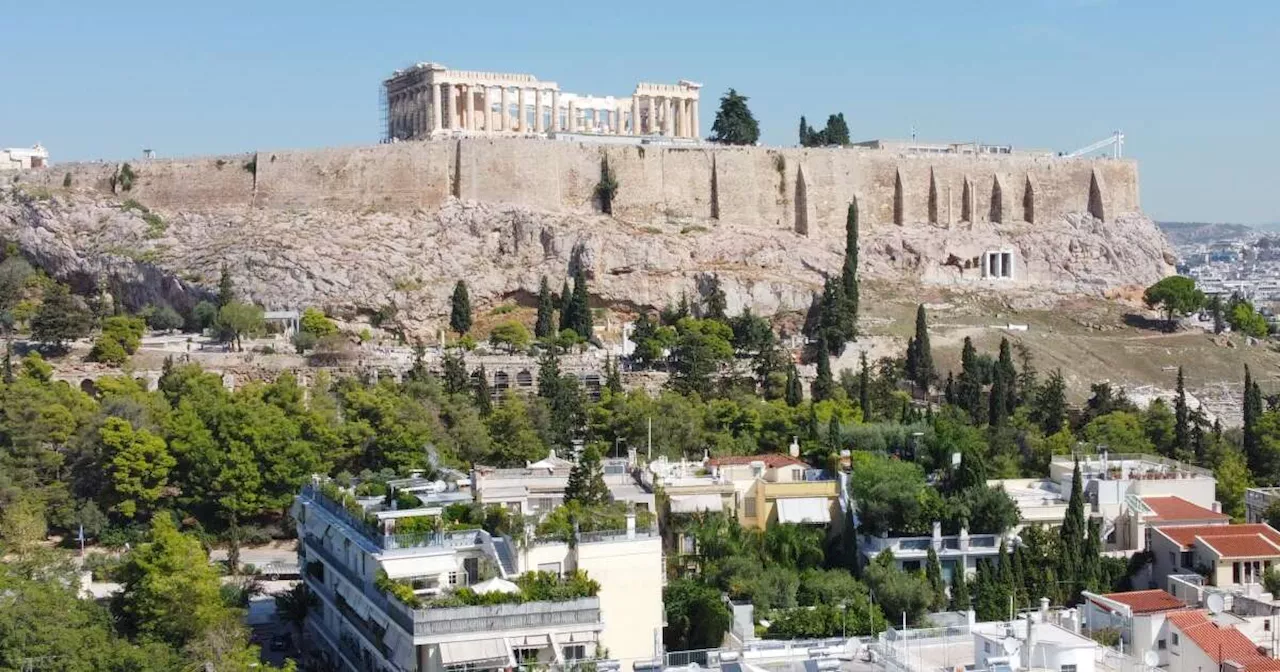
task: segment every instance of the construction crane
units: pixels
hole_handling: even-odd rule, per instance
[[[1108,146],[1113,146],[1112,154],[1114,158],[1118,159],[1122,157],[1122,150],[1124,142],[1124,135],[1120,130],[1116,130],[1111,136],[1064,155],[1064,158],[1074,158],[1090,153]]]

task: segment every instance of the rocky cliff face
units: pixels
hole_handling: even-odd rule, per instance
[[[661,226],[639,226],[607,217],[547,213],[522,207],[447,200],[437,210],[402,213],[308,210],[214,209],[170,210],[151,214],[91,192],[34,192],[17,187],[0,187],[0,238],[17,242],[23,252],[53,275],[87,289],[96,282],[108,286],[132,306],[164,302],[183,310],[207,295],[225,263],[247,296],[273,309],[319,305],[339,313],[371,312],[392,303],[409,331],[427,330],[447,315],[449,294],[456,279],[465,279],[478,305],[513,299],[530,304],[544,274],[557,290],[575,250],[589,272],[593,302],[617,308],[660,307],[687,292],[693,297],[711,274],[719,276],[731,312],[748,306],[760,315],[806,309],[825,274],[839,272],[845,241],[713,220],[672,219]],[[1173,252],[1153,223],[1141,214],[1122,215],[1107,224],[1083,214],[1069,214],[1044,223],[962,223],[955,226],[879,224],[863,227],[861,269],[867,279],[941,284],[987,292],[1093,293],[1150,283],[1172,272]],[[985,251],[1012,252],[1015,268],[1012,280],[984,280],[975,261]]]

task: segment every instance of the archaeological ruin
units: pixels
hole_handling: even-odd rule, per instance
[[[629,97],[587,95],[563,92],[556,82],[538,80],[534,75],[453,70],[437,63],[422,63],[396,72],[383,83],[386,124],[384,142],[458,136],[523,137],[552,137],[565,134],[606,135],[635,137],[658,136],[671,139],[698,140],[700,83],[682,80],[675,84],[638,83]]]

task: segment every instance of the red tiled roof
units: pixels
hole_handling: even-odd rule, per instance
[[[1154,516],[1146,520],[1150,522],[1207,521],[1219,520],[1228,521],[1230,516],[1197,505],[1178,496],[1146,496],[1141,498],[1144,503],[1153,510]]]
[[[1224,558],[1243,558],[1274,557],[1280,554],[1280,546],[1261,535],[1222,536],[1202,540],[1208,545]]]
[[[1127,605],[1134,614],[1145,614],[1186,608],[1185,603],[1165,591],[1157,589],[1104,594],[1100,597]]]
[[[1225,661],[1234,661],[1243,665],[1246,672],[1273,672],[1280,671],[1280,660],[1273,659],[1258,652],[1257,645],[1241,632],[1233,627],[1222,627],[1208,619],[1203,610],[1189,610],[1171,613],[1167,617],[1168,622],[1179,630],[1206,655],[1219,664]]]
[[[1171,527],[1156,527],[1152,529],[1178,544],[1185,550],[1189,550],[1198,538],[1226,555],[1227,551],[1219,548],[1215,539],[1226,537],[1247,537],[1267,540],[1280,547],[1280,533],[1268,525],[1260,523],[1256,524],[1175,526]],[[1224,542],[1227,547],[1233,549],[1246,549],[1245,543],[1233,542]],[[1280,548],[1275,548],[1263,554],[1271,556],[1280,556]],[[1246,547],[1252,550],[1261,547],[1250,545]]]
[[[730,456],[710,458],[706,464],[711,467],[741,465],[748,465],[754,462],[763,462],[767,468],[775,468],[794,465],[808,467],[806,463],[799,459],[785,454],[764,454],[752,456]]]

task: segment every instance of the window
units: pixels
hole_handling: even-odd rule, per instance
[[[1172,642],[1173,646],[1179,646],[1180,642],[1178,633],[1175,632],[1171,634]]]
[[[1167,641],[1164,639],[1159,639],[1157,642],[1157,648],[1160,650],[1165,650],[1167,647]]]
[[[528,663],[536,663],[538,658],[539,650],[537,647],[518,647],[513,649],[514,656],[517,664],[522,665]]]
[[[1264,632],[1271,632],[1271,619],[1269,618],[1264,620],[1263,624],[1264,628]]]
[[[748,518],[753,518],[757,516],[755,497],[746,497],[744,500],[744,516]]]
[[[1177,553],[1170,551],[1168,555],[1169,555],[1169,561],[1174,568],[1176,569],[1178,566]]]
[[[1073,664],[1068,665],[1064,665],[1060,666],[1060,672],[1077,672],[1077,666]]]
[[[458,586],[459,572],[454,571],[448,573],[448,584],[451,586]]]
[[[803,470],[798,468],[796,469],[792,469],[791,474],[791,481],[804,481]]]
[[[984,641],[983,646],[984,653],[989,654],[991,653],[991,643],[988,641]]]
[[[585,645],[578,644],[576,645],[566,645],[563,649],[564,660],[582,660],[586,658],[586,650]]]

